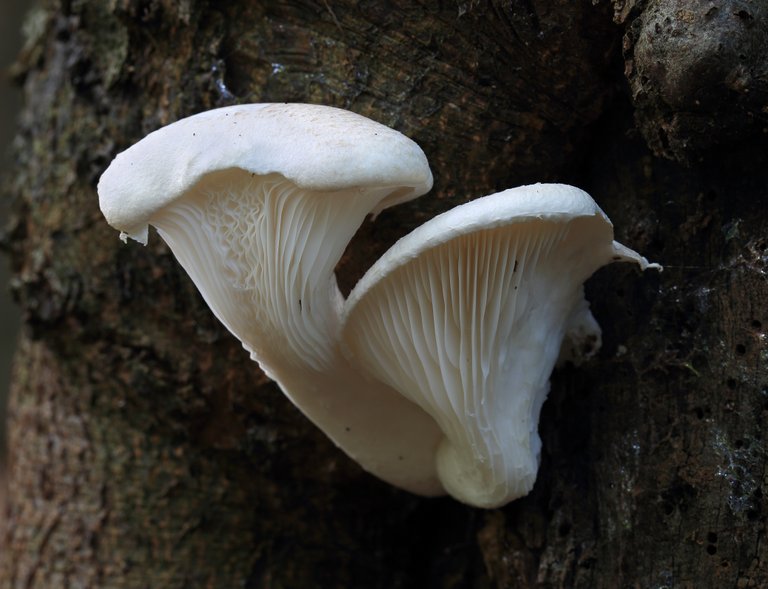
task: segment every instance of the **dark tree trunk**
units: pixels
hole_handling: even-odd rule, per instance
[[[768,151],[766,147],[766,10],[761,2],[502,0],[449,3],[382,1],[208,2],[204,0],[50,0],[30,15],[29,38],[14,72],[26,98],[15,150],[17,166],[9,188],[16,216],[5,240],[15,271],[14,292],[26,315],[10,403],[8,496],[0,542],[0,588],[105,587],[380,587],[757,587],[767,585],[764,487],[768,444],[761,426],[768,410]],[[393,241],[435,214],[472,198],[523,183],[558,180],[586,188],[615,222],[617,239],[667,267],[662,275],[611,265],[587,284],[587,293],[604,333],[603,351],[589,365],[557,372],[539,425],[545,449],[534,492],[502,509],[482,512],[446,499],[422,499],[391,488],[363,472],[298,413],[211,314],[164,244],[155,236],[148,247],[121,244],[98,211],[95,182],[115,154],[157,127],[201,110],[232,103],[266,101],[320,102],[354,110],[405,132],[424,148],[435,174],[434,192],[365,223],[339,267],[339,281],[345,291]]]

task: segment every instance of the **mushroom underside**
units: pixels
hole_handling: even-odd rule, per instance
[[[209,175],[181,199],[159,211],[150,220],[191,278],[215,315],[242,343],[270,378],[276,381],[289,399],[314,423],[363,468],[394,485],[422,495],[445,494],[436,474],[434,458],[440,435],[433,418],[381,382],[374,382],[351,366],[338,348],[340,314],[343,301],[333,272],[344,248],[368,212],[394,189],[381,187],[309,194],[278,174],[259,178],[240,169]]]
[[[379,279],[360,296],[354,296],[344,324],[343,339],[350,358],[434,417],[445,436],[436,458],[438,474],[447,491],[464,502],[483,507],[499,506],[530,491],[535,480],[541,445],[537,430],[539,413],[548,392],[550,376],[568,328],[594,335],[596,321],[591,324],[584,318],[591,315],[583,295],[583,281],[599,267],[610,261],[613,251],[610,225],[599,215],[564,221],[531,220],[465,234],[412,256],[403,256],[402,263]]]
[[[181,198],[154,214],[150,220],[195,284],[214,314],[243,344],[269,374],[275,365],[308,366],[319,371],[329,366],[335,344],[342,301],[333,271],[347,244],[365,217],[383,197],[392,191],[392,187],[357,188],[319,193],[305,190],[280,175],[256,176],[240,168],[209,174]]]

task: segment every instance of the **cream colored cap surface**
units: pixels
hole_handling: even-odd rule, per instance
[[[416,143],[397,131],[352,112],[322,105],[276,103],[239,105],[207,111],[178,121],[155,131],[117,156],[99,180],[98,190],[102,212],[113,227],[132,235],[143,235],[150,216],[181,196],[209,172],[239,168],[258,175],[278,173],[305,190],[318,191],[339,190],[359,186],[402,187],[379,204],[374,213],[427,192],[432,187],[432,177],[425,155]]]

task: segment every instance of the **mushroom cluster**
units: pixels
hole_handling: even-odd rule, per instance
[[[530,492],[537,473],[541,443],[537,433],[538,415],[548,391],[550,374],[559,356],[599,346],[600,330],[583,296],[583,282],[598,268],[613,261],[633,261],[644,269],[650,266],[645,258],[614,241],[611,223],[587,193],[569,186],[536,184],[483,197],[435,217],[399,241],[373,265],[345,300],[338,288],[333,270],[365,216],[425,194],[432,188],[432,177],[425,155],[415,143],[398,132],[356,114],[336,108],[302,104],[255,104],[227,107],[198,114],[159,129],[117,156],[101,177],[98,188],[101,209],[109,223],[127,237],[147,243],[149,224],[154,226],[194,282],[212,311],[300,410],[367,471],[396,486],[427,497],[447,493],[470,505],[496,507]]]

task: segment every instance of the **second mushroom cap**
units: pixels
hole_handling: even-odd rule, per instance
[[[584,299],[582,283],[598,268],[613,261],[634,261],[644,268],[649,266],[645,258],[614,241],[611,223],[588,194],[572,186],[540,184],[513,189],[472,201],[437,216],[399,241],[377,261],[354,288],[346,304],[342,337],[349,358],[421,407],[436,420],[445,436],[436,456],[438,474],[448,493],[464,502],[481,507],[499,506],[530,491],[535,480],[541,444],[537,431],[539,413],[549,388],[549,378],[569,326],[598,330]]]

